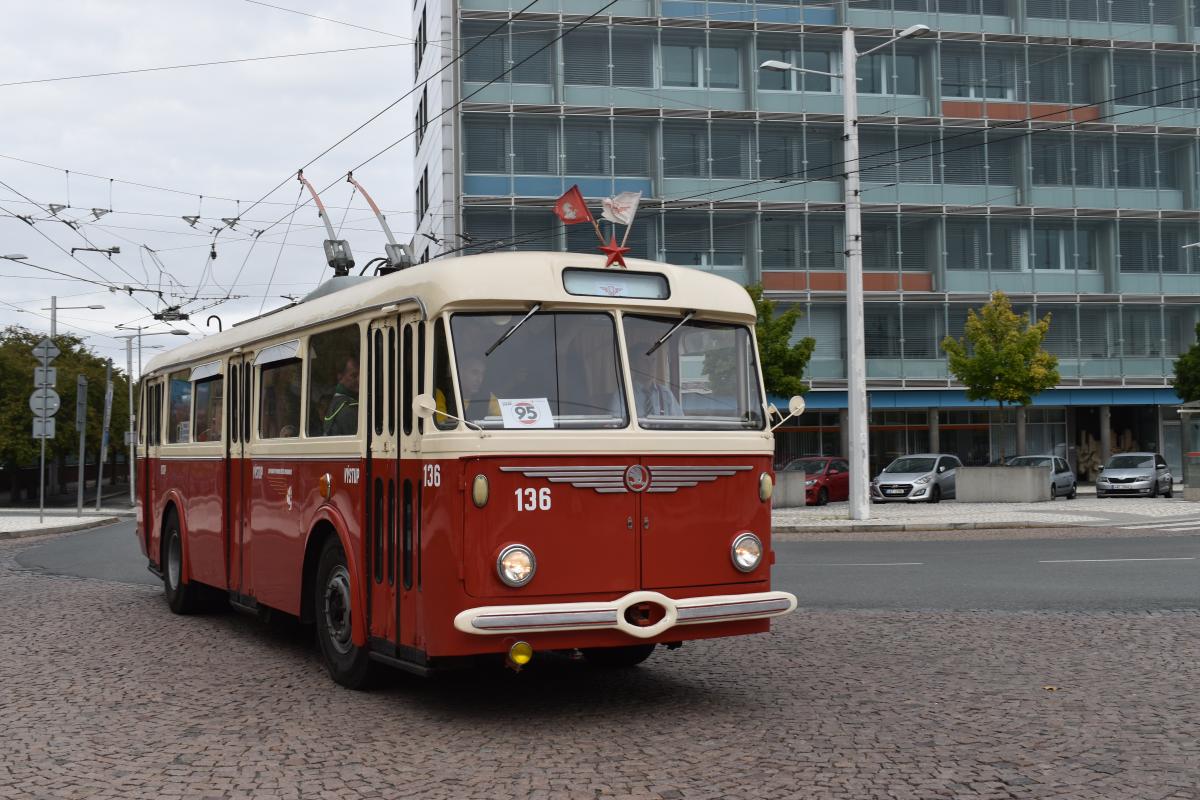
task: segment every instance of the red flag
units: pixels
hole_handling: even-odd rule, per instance
[[[554,207],[554,212],[564,224],[569,225],[585,222],[595,222],[577,185],[574,185],[557,200]]]

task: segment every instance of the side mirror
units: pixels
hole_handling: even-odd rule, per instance
[[[944,473],[947,469],[945,465],[939,465],[937,469],[938,473]]]
[[[428,417],[437,412],[437,408],[436,403],[432,395],[428,393],[422,393],[413,398],[413,408],[415,413],[420,417]]]
[[[804,413],[806,406],[805,400],[802,396],[798,395],[792,397],[789,401],[788,406],[789,412],[791,416],[798,416]]]
[[[773,418],[777,418],[782,417],[782,415],[778,408],[773,403],[767,404],[767,412],[769,416]]]
[[[1102,472],[1103,472],[1105,468],[1103,465],[1099,467],[1099,471]]]

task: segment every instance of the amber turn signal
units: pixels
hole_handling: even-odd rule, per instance
[[[326,499],[330,499],[332,488],[331,484],[332,482],[331,475],[328,473],[320,475],[319,482],[319,491],[322,497]]]

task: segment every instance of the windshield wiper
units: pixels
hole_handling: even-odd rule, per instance
[[[682,319],[660,338],[655,343],[646,353],[645,356],[650,356],[678,330],[695,316],[696,311],[687,311]]]
[[[485,357],[490,356],[490,354],[512,335],[528,320],[541,309],[541,303],[535,303],[528,313],[521,319],[513,325],[485,351]]]

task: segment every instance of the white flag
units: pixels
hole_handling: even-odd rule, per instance
[[[642,192],[623,192],[613,197],[602,199],[603,208],[602,218],[611,222],[628,226],[632,224],[639,205]]]

